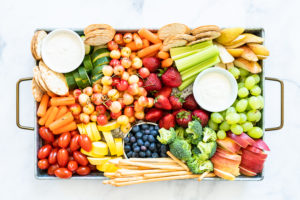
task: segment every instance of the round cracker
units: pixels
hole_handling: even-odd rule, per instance
[[[164,51],[169,51],[170,48],[183,46],[187,44],[187,40],[181,39],[175,39],[175,38],[173,35],[172,37],[168,37],[168,38],[164,40],[163,45],[161,50]]]
[[[174,36],[178,34],[189,34],[190,32],[190,28],[184,24],[178,23],[171,23],[173,24],[168,24],[162,27],[158,30],[158,35],[161,40],[165,40],[167,38],[171,36]]]
[[[189,42],[196,40],[196,37],[192,35],[186,34],[178,34],[174,36],[174,39],[183,39],[188,41]]]
[[[203,25],[205,26],[200,26],[196,28],[195,28],[190,32],[194,35],[198,35],[197,34],[209,31],[217,31],[219,32],[221,30],[218,26],[214,25]]]
[[[213,40],[212,39],[211,37],[205,37],[207,38],[202,38],[195,41],[193,41],[187,44],[187,45],[191,45],[195,44],[209,40]]]
[[[196,39],[199,39],[208,37],[212,37],[214,39],[220,36],[221,34],[220,32],[214,31],[208,31],[206,32],[200,33],[196,35],[195,34]]]
[[[98,29],[103,29],[103,30],[105,29],[110,30],[114,30],[110,25],[106,24],[92,24],[88,26],[84,29],[84,34],[87,35],[88,33]]]
[[[62,73],[58,73],[48,68],[43,61],[40,61],[39,63],[39,67],[41,74],[42,79],[43,79],[46,84],[48,89],[55,94],[60,95],[65,95],[67,94],[69,90],[65,77]]]
[[[40,76],[40,72],[38,66],[35,66],[33,69],[33,74],[36,82],[43,91],[46,92],[48,91],[48,89],[46,85],[42,79],[41,74]]]
[[[41,60],[42,56],[41,58],[41,48],[43,40],[47,35],[47,33],[45,31],[41,30],[35,32],[31,42],[31,50],[33,57],[37,60]]]
[[[38,102],[40,102],[44,93],[37,83],[34,77],[32,80],[32,92],[34,99]]]

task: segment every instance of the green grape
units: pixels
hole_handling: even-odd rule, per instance
[[[240,115],[236,113],[230,113],[226,116],[226,120],[228,124],[232,125],[233,124],[237,124],[240,120]]]
[[[211,120],[216,123],[218,124],[222,122],[224,119],[222,115],[219,113],[215,112],[211,114]]]
[[[248,131],[248,135],[253,138],[256,139],[258,139],[262,137],[263,136],[263,132],[261,128],[259,127],[254,127]]]
[[[240,119],[239,124],[242,124],[246,122],[247,120],[247,115],[244,113],[240,113],[239,116],[240,114]]]
[[[242,124],[242,125],[244,132],[248,132],[249,130],[253,128],[253,124],[250,122],[246,122]]]
[[[257,85],[260,81],[260,79],[259,75],[255,74],[251,76],[255,79],[255,81]]]
[[[245,87],[250,90],[251,89],[255,86],[256,83],[254,78],[251,76],[250,76],[246,78],[245,83]]]
[[[246,77],[243,76],[239,78],[238,82],[240,82],[245,83]]]
[[[252,122],[256,122],[260,121],[261,117],[261,112],[258,110],[252,110],[247,113],[247,117],[248,121]]]
[[[212,129],[216,131],[217,129],[218,131],[218,124],[214,122],[210,119],[208,123],[208,126]]]
[[[237,104],[239,100],[237,98],[231,106],[234,107],[236,107],[236,103]]]
[[[242,126],[237,124],[233,124],[231,127],[232,134],[233,133],[235,134],[238,135],[242,134],[243,130]]]
[[[255,85],[250,91],[251,94],[255,96],[257,96],[261,94],[261,88],[259,86]]]
[[[238,91],[238,95],[240,98],[244,98],[248,96],[249,92],[247,88],[245,87],[241,87],[243,88],[239,88]]]
[[[234,107],[229,107],[226,111],[226,116],[231,113],[236,113],[236,111]]]
[[[257,96],[257,97],[259,100],[260,104],[259,109],[262,109],[264,106],[264,98],[261,96]]]
[[[239,69],[235,67],[231,67],[231,69],[230,67],[228,71],[236,78],[234,79],[238,79],[240,75],[240,73]]]
[[[248,100],[246,99],[242,99],[238,101],[235,107],[237,112],[244,112],[247,108],[248,104]]]
[[[217,133],[218,140],[219,139],[225,139],[226,137],[226,132],[223,130],[219,130]]]
[[[220,113],[223,117],[224,120],[226,116],[226,110],[222,111]]]
[[[239,68],[240,72],[240,76],[245,77],[250,73],[246,70],[242,68]]]
[[[250,106],[253,110],[259,109],[261,107],[261,103],[260,99],[254,96],[251,96],[248,101],[250,102],[248,102]]]
[[[219,129],[224,130],[222,131],[226,131],[230,130],[230,125],[225,121],[221,123],[219,127]]]
[[[245,85],[245,83],[241,82],[239,83],[238,84],[238,89],[243,88]]]

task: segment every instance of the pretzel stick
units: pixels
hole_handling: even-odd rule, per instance
[[[167,155],[169,156],[177,163],[181,166],[187,171],[189,171],[189,169],[183,162],[178,159],[169,151],[167,151]]]
[[[160,169],[144,170],[126,170],[121,169],[117,170],[117,172],[124,176],[128,176],[141,175],[151,173],[157,173],[164,172],[168,172],[168,170]]]
[[[209,171],[207,171],[203,173],[199,176],[198,181],[200,181],[204,178],[209,174]]]
[[[189,175],[193,174],[191,172],[183,171],[175,171],[173,172],[169,172],[157,173],[145,174],[143,175],[145,178],[149,178],[164,177],[178,175]]]
[[[130,165],[144,167],[153,168],[162,169],[179,170],[179,171],[183,169],[182,168],[181,166],[167,165],[158,165],[150,164],[139,162],[132,162],[128,160],[121,160],[120,162],[121,166],[122,164],[126,165]]]
[[[168,158],[131,158],[128,160],[136,162],[146,162],[161,163],[170,163],[174,162],[172,159]]]

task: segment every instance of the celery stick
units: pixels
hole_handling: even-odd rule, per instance
[[[174,60],[178,60],[180,59],[188,56],[199,52],[205,50],[205,49],[211,47],[209,46],[199,49],[197,49],[190,51],[184,52],[186,53],[179,54],[175,56],[172,56],[173,61]]]
[[[194,66],[189,69],[182,72],[181,75],[182,81],[184,81],[195,75],[197,75],[202,71],[210,67],[211,67],[220,62],[218,55],[213,57],[208,59],[203,62],[200,63],[195,66]]]
[[[211,46],[213,47],[206,48],[206,49],[202,51],[186,57],[175,61],[176,66],[179,72],[181,72],[189,68],[210,58],[211,57],[215,57],[213,56],[218,55],[218,48],[215,46]]]
[[[183,82],[182,83],[178,88],[181,92],[183,90],[190,85],[192,83],[193,83],[197,76],[196,74],[195,76],[194,76],[187,80]]]
[[[174,59],[173,57],[187,52],[196,50],[200,49],[199,50],[206,47],[211,46],[213,45],[212,40],[208,40],[208,41],[203,42],[188,46],[172,48],[170,50],[171,57]]]

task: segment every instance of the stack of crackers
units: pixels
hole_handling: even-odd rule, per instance
[[[116,32],[110,25],[104,24],[93,24],[88,26],[84,29],[85,39],[85,44],[93,46],[105,45],[106,44],[113,39],[114,36]]]

